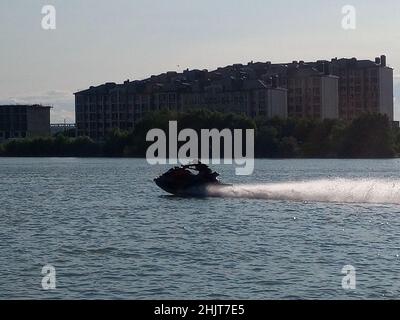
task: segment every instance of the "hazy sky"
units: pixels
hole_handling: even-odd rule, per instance
[[[73,92],[108,81],[121,82],[127,79],[139,79],[162,72],[190,68],[213,68],[234,63],[246,63],[251,60],[260,61],[287,62],[297,60],[329,59],[333,57],[353,57],[373,59],[380,54],[388,55],[388,64],[395,69],[395,90],[397,114],[400,120],[400,0],[350,0],[346,1],[296,0],[270,1],[266,0],[54,0],[0,0],[0,103],[13,102],[45,103],[54,105],[52,121],[74,121],[74,101]],[[41,10],[44,5],[54,5],[57,11],[57,30],[43,30],[41,26],[42,15]],[[356,8],[357,18],[357,30],[344,30],[341,25],[342,17],[342,7],[349,4]]]

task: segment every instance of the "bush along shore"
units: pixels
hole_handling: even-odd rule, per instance
[[[147,149],[153,142],[146,142],[146,136],[149,130],[156,128],[161,129],[168,133],[169,121],[178,121],[179,130],[190,128],[199,133],[201,129],[255,129],[255,158],[392,158],[400,155],[400,129],[394,126],[385,115],[377,114],[365,114],[350,122],[339,120],[296,119],[294,118],[284,119],[275,118],[271,119],[260,118],[252,119],[240,115],[215,112],[202,110],[180,113],[169,111],[162,111],[148,114],[143,120],[136,125],[134,130],[130,132],[115,130],[110,133],[103,142],[96,142],[87,137],[70,137],[65,134],[59,134],[53,137],[43,137],[11,140],[0,145],[0,156],[19,157],[145,157]]]

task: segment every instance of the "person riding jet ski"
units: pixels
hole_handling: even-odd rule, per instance
[[[198,163],[195,163],[187,165],[181,166],[184,168],[192,169],[199,172],[200,175],[205,176],[213,174],[213,172],[208,166],[204,164],[200,161],[196,162]]]
[[[191,169],[197,171],[199,177],[208,179],[212,180],[216,180],[219,175],[217,172],[213,172],[208,166],[204,164],[200,161],[196,162],[198,163],[195,163],[187,165],[182,166],[182,168],[187,169]]]
[[[207,187],[211,185],[216,186],[227,186],[219,181],[217,178],[219,174],[213,171],[206,165],[198,161],[198,162],[171,169],[167,172],[154,180],[158,186],[169,193],[176,195],[202,196],[206,196],[207,192]],[[197,171],[199,174],[194,174],[189,170]]]

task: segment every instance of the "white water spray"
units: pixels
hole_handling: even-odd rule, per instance
[[[366,179],[341,179],[327,179],[307,181],[263,184],[247,185],[237,185],[230,187],[219,188],[215,187],[210,187],[208,191],[210,196],[215,197],[223,197],[276,200],[301,201],[329,202],[348,203],[381,203],[400,204],[400,180]]]

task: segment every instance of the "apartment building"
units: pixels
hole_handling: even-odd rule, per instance
[[[338,77],[323,73],[313,68],[300,68],[289,75],[287,84],[288,88],[288,112],[290,117],[322,119],[337,119],[339,115],[338,82]]]
[[[137,81],[131,82],[127,81],[122,84],[108,83],[75,93],[77,132],[79,136],[88,136],[96,140],[103,140],[109,131],[116,128],[123,130],[131,130],[149,111],[168,110],[184,111],[194,109],[205,109],[223,112],[231,112],[252,117],[260,116],[271,117],[278,116],[283,118],[287,116],[287,89],[269,86],[259,80],[236,79],[230,77],[217,80],[208,79],[200,84],[199,80],[192,83],[187,82],[187,78],[176,78],[176,74],[169,73],[168,77],[174,76],[165,83],[160,82],[160,78],[153,77],[146,81]],[[163,74],[162,80],[166,81]],[[189,71],[187,75],[192,75]]]
[[[75,93],[77,131],[78,135],[86,135],[96,139],[103,139],[111,129],[131,130],[148,112],[164,109],[182,111],[201,108],[223,112],[232,112],[253,117],[293,117],[323,119],[338,119],[351,120],[366,112],[376,112],[388,115],[389,119],[393,121],[393,69],[387,66],[386,57],[383,55],[373,61],[368,60],[346,59],[319,60],[315,62],[294,61],[290,63],[250,62],[246,65],[236,64],[210,71],[206,70],[186,70],[182,73],[168,72],[138,81],[126,81],[122,84],[108,83]]]
[[[381,57],[377,57],[375,61],[351,59],[333,59],[329,62],[330,72],[339,77],[339,115],[341,119],[351,120],[363,113],[368,112],[372,112],[386,114],[392,122],[394,119],[393,82],[393,69],[387,66],[386,56],[382,55]]]
[[[0,105],[0,141],[4,141],[9,139],[33,137],[38,136],[45,136],[50,135],[50,106],[34,105]]]
[[[387,65],[387,57],[383,55],[373,60],[359,60],[355,58],[348,59],[344,58],[340,59],[336,58],[330,60],[319,60],[315,62],[294,61],[290,63],[282,63],[274,64],[270,62],[262,63],[250,63],[242,69],[251,68],[257,77],[265,80],[275,75],[279,77],[279,87],[288,88],[288,108],[290,117],[315,117],[320,113],[322,118],[335,116],[334,106],[337,93],[338,105],[338,118],[346,120],[352,120],[364,113],[371,112],[386,114],[390,120],[394,121],[393,84],[393,69]],[[315,91],[316,95],[321,91],[320,107],[315,103],[311,104],[304,101],[317,101],[318,97],[311,97],[311,93]],[[310,87],[311,83],[315,84],[316,88]],[[312,110],[321,110],[321,112],[316,112]],[[320,80],[315,79],[316,75]],[[337,77],[337,84],[334,78]]]
[[[254,79],[261,79],[265,83],[281,89],[287,89],[287,109],[286,116],[291,117],[310,118],[325,119],[330,118],[334,119],[338,118],[339,103],[338,98],[338,77],[331,74],[330,73],[327,65],[316,66],[302,61],[293,61],[292,63],[282,64],[273,64],[269,62],[263,63],[255,63],[251,62],[245,66],[239,65],[230,66],[219,70],[220,73],[228,74],[232,77],[238,74],[245,74]],[[275,105],[272,102],[271,106]],[[273,113],[272,116],[277,115]]]
[[[181,109],[185,110],[194,109],[207,109],[222,112],[231,112],[244,115],[251,117],[278,117],[287,118],[287,90],[283,88],[274,87],[266,85],[262,80],[244,80],[238,81],[235,79],[229,78],[222,81],[215,82],[204,88],[204,91],[189,91],[181,94]]]

